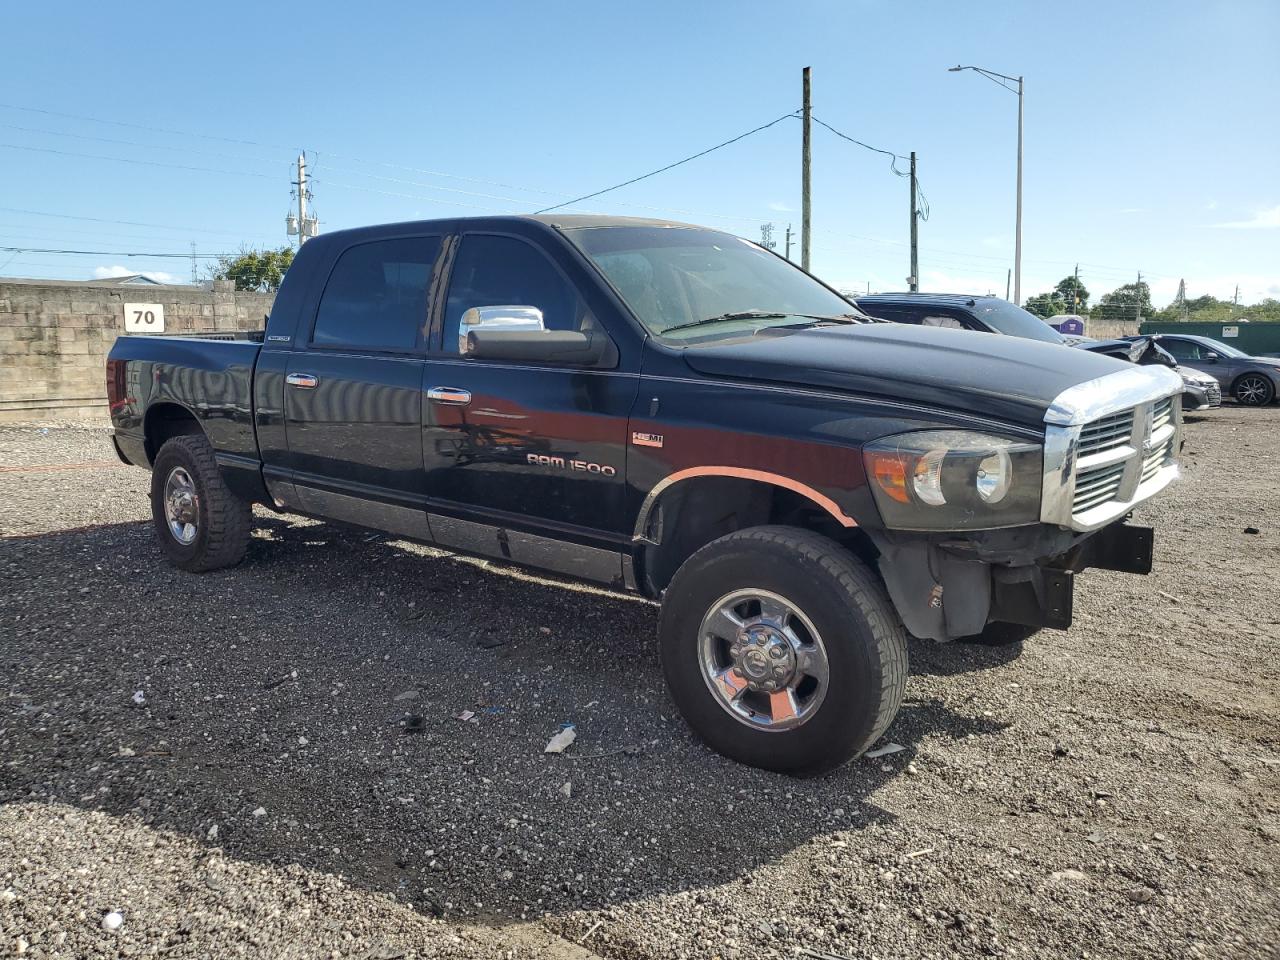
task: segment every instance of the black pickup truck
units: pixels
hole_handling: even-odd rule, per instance
[[[253,505],[373,528],[454,550],[563,574],[661,600],[660,653],[673,698],[692,727],[713,748],[746,763],[799,774],[826,770],[870,748],[895,717],[907,677],[907,633],[940,641],[1070,626],[1074,574],[1089,566],[1143,573],[1151,569],[1152,531],[1122,522],[1134,507],[1177,476],[1181,382],[1173,372],[1025,339],[872,322],[847,300],[787,261],[737,236],[676,223],[596,217],[548,216],[418,222],[334,232],[306,242],[285,278],[264,331],[233,340],[126,336],[116,341],[106,367],[115,444],[122,460],[152,469],[152,509],[162,550],[182,570],[203,571],[238,563],[249,541]]]

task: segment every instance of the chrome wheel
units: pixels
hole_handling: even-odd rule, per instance
[[[196,538],[197,532],[199,501],[193,480],[186,469],[180,466],[172,469],[166,479],[164,493],[164,506],[168,529],[175,540],[184,545],[190,545]]]
[[[1260,375],[1247,375],[1237,382],[1235,392],[1237,400],[1241,403],[1247,405],[1259,405],[1268,401],[1271,390],[1271,385],[1267,379]]]
[[[818,631],[804,613],[787,599],[763,589],[742,589],[726,595],[712,605],[702,622],[699,635],[699,660],[703,678],[719,705],[737,720],[758,730],[781,731],[797,728],[815,714],[826,695],[829,682],[829,666],[826,651]]]

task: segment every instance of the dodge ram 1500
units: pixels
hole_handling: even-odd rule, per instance
[[[694,730],[713,748],[748,764],[802,774],[828,769],[866,750],[890,726],[907,678],[907,634],[940,640],[1070,626],[1074,575],[1089,566],[1146,574],[1151,566],[1152,532],[1123,520],[1177,476],[1181,382],[1175,373],[1056,345],[962,330],[873,323],[828,286],[762,247],[723,232],[674,223],[601,217],[535,216],[416,222],[335,232],[307,241],[288,270],[264,330],[232,338],[123,336],[106,364],[115,445],[122,460],[151,469],[152,508],[159,542],[172,564],[199,572],[238,563],[249,544],[253,505],[384,530],[441,547],[567,575],[660,600],[660,657],[674,700]]]

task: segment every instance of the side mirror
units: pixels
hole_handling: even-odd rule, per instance
[[[1207,351],[1202,355],[1201,359],[1208,362],[1217,362],[1219,359],[1219,354],[1212,351]]]
[[[612,341],[602,332],[490,329],[474,329],[467,334],[467,342],[462,351],[463,356],[476,358],[539,363],[555,363],[577,366],[615,366],[617,361],[617,351]]]
[[[536,307],[524,305],[499,305],[469,308],[462,315],[459,326],[459,353],[468,356],[468,338],[471,333],[479,330],[515,332],[544,331],[545,327],[542,311]]]

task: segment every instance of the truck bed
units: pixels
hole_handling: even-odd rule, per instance
[[[146,418],[162,418],[187,411],[199,420],[221,458],[234,457],[257,462],[258,455],[253,422],[253,371],[262,343],[261,332],[226,332],[209,335],[129,335],[118,337],[108,356],[108,392],[118,447],[127,461],[140,464],[150,463],[145,446]]]

